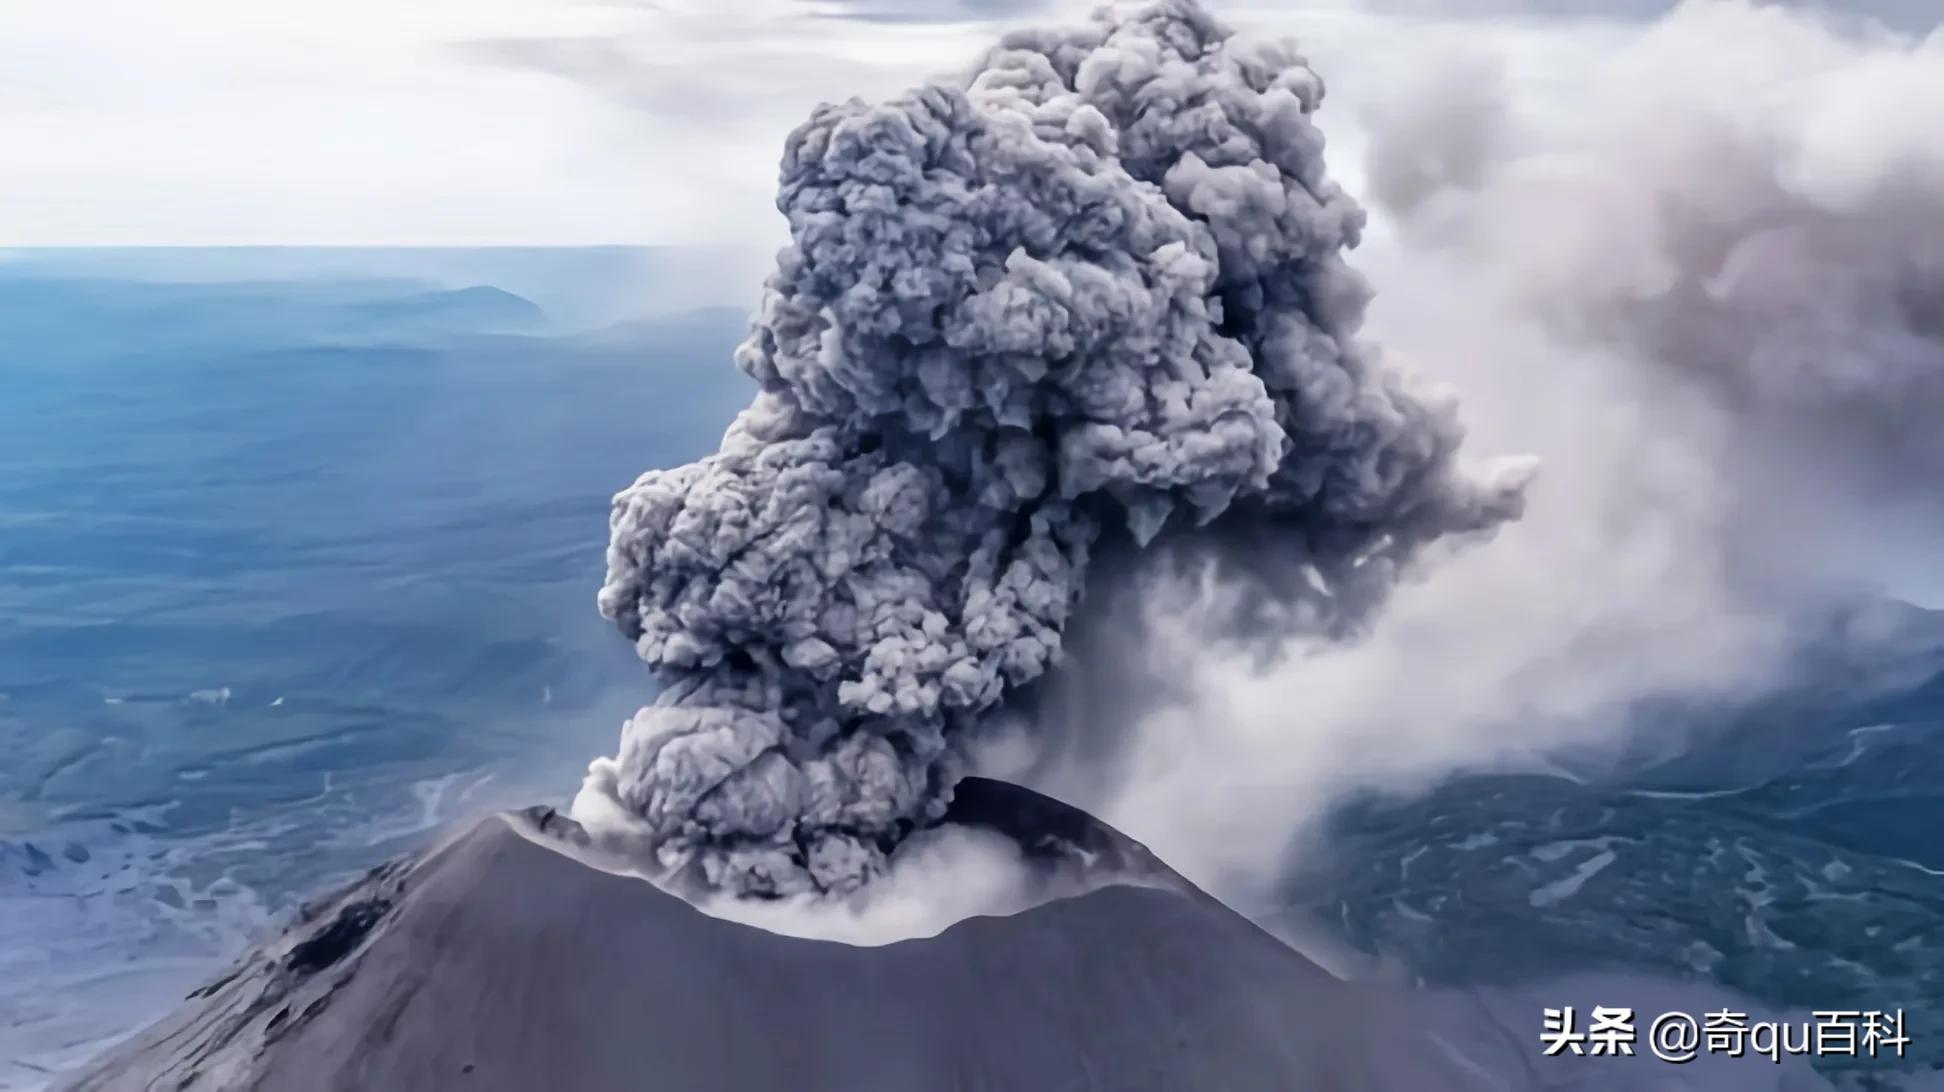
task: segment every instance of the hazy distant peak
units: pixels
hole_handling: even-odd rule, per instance
[[[548,317],[538,305],[519,295],[488,285],[475,285],[456,289],[430,291],[409,296],[372,301],[360,309],[370,317],[390,321],[426,322],[478,331],[535,329],[547,325]]]

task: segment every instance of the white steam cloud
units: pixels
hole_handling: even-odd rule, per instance
[[[1541,765],[1562,754],[1682,743],[1640,736],[1632,712],[1649,696],[1733,696],[1783,679],[1804,615],[1860,594],[1890,593],[1944,605],[1935,548],[1944,520],[1944,143],[1944,33],[1919,40],[1738,0],[1699,0],[1643,27],[1390,23],[1349,45],[1343,68],[1367,58],[1351,90],[1376,217],[1360,262],[1384,289],[1371,311],[1372,336],[1461,385],[1474,444],[1536,452],[1547,465],[1525,516],[1486,550],[1467,551],[1397,594],[1370,635],[1344,646],[1289,639],[1273,656],[1235,656],[1222,591],[1175,584],[1149,602],[1151,659],[1172,665],[1173,691],[1125,728],[1133,749],[1112,770],[1069,766],[1040,773],[1053,791],[1093,808],[1198,880],[1243,904],[1267,897],[1292,836],[1355,788],[1409,789],[1466,767]]]
[[[889,851],[940,815],[979,728],[1057,663],[1097,547],[1243,539],[1301,577],[1302,615],[1335,633],[1354,629],[1428,543],[1490,530],[1519,513],[1530,463],[1513,459],[1473,479],[1455,464],[1461,433],[1450,398],[1415,389],[1357,339],[1369,291],[1342,259],[1365,225],[1361,210],[1326,177],[1315,112],[1323,84],[1289,44],[1236,39],[1189,0],[1169,0],[1072,31],[1010,33],[964,83],[929,85],[888,103],[824,105],[788,140],[778,201],[792,231],[736,363],[761,385],[714,455],[682,468],[650,472],[616,498],[602,606],[666,686],[625,728],[618,756],[593,763],[577,814],[624,817],[661,867],[714,890],[768,896],[851,891],[882,871]]]

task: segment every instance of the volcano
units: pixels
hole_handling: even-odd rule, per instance
[[[390,863],[307,910],[303,920],[188,998],[183,1008],[70,1082],[69,1089],[312,1090],[606,1090],[902,1092],[924,1089],[1290,1090],[1295,1089],[1504,1090],[1559,1087],[1539,1075],[1544,1062],[1576,1088],[1629,1087],[1630,1060],[1538,1059],[1536,1012],[1526,1035],[1479,998],[1339,980],[1182,878],[1137,842],[1080,811],[1011,784],[974,778],[961,783],[946,822],[1009,837],[1037,869],[1092,875],[1091,889],[1005,916],[968,918],[933,936],[870,947],[791,937],[713,917],[646,881],[600,868],[582,828],[548,808],[492,815],[423,855]],[[1663,1077],[1707,1081],[1655,1087],[1805,1087],[1765,1062],[1743,1084],[1656,1063]]]

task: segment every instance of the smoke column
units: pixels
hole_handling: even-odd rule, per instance
[[[1177,587],[1151,599],[1145,660],[1166,665],[1169,692],[1119,718],[1120,751],[1103,778],[1099,763],[1030,780],[1130,833],[1229,905],[1266,915],[1289,907],[1288,869],[1311,870],[1337,852],[1327,818],[1349,797],[1413,798],[1452,774],[1551,771],[1628,779],[1645,763],[1702,748],[1766,770],[1804,758],[1780,719],[1772,748],[1718,747],[1713,734],[1747,725],[1701,711],[1747,709],[1848,664],[1903,662],[1884,594],[1944,607],[1944,489],[1944,142],[1944,32],[1901,38],[1755,0],[1704,0],[1653,21],[1355,19],[1273,13],[1279,26],[1312,27],[1332,85],[1333,162],[1362,146],[1373,219],[1357,259],[1381,287],[1365,330],[1403,358],[1430,358],[1464,391],[1468,446],[1537,453],[1546,467],[1525,515],[1484,548],[1438,559],[1436,578],[1403,585],[1364,639],[1330,644],[1271,638],[1269,656],[1230,655],[1225,602],[1208,611]],[[1086,614],[1120,588],[1096,577]],[[1079,650],[1099,631],[1083,623],[1070,633]]]
[[[1450,399],[1417,391],[1356,338],[1369,290],[1342,259],[1365,223],[1361,210],[1326,177],[1315,112],[1323,85],[1289,44],[1238,40],[1190,0],[1169,0],[1072,31],[1010,33],[963,83],[927,85],[886,104],[823,105],[786,142],[777,204],[791,230],[737,363],[761,388],[713,455],[678,469],[650,471],[615,498],[601,611],[629,637],[664,689],[624,727],[618,756],[593,762],[576,811],[626,815],[665,872],[740,896],[852,891],[880,872],[897,843],[941,813],[979,725],[1057,663],[1097,545],[1236,538],[1285,548],[1312,616],[1352,626],[1428,542],[1488,530],[1518,515],[1530,465],[1514,459],[1472,478],[1455,461],[1462,432]]]

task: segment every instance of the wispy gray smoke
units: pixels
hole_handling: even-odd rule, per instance
[[[1899,39],[1744,0],[1691,3],[1651,26],[1335,24],[1330,47],[1364,60],[1334,106],[1363,107],[1368,188],[1382,203],[1359,261],[1384,286],[1369,327],[1394,353],[1435,361],[1463,387],[1474,444],[1538,453],[1547,466],[1525,519],[1393,596],[1369,639],[1320,647],[1300,641],[1269,667],[1204,650],[1229,630],[1224,611],[1171,600],[1155,615],[1175,697],[1145,704],[1116,783],[1061,794],[1124,829],[1235,906],[1267,899],[1292,838],[1352,792],[1415,792],[1459,770],[1558,769],[1594,774],[1689,748],[1708,726],[1642,710],[1646,698],[1725,706],[1800,681],[1797,658],[1862,591],[1944,606],[1935,546],[1944,527],[1944,341],[1926,301],[1944,294],[1944,34]]]
[[[1778,9],[1722,0],[1686,4],[1616,59],[1585,74],[1584,106],[1551,122],[1514,108],[1488,58],[1453,52],[1420,67],[1414,86],[1398,86],[1374,112],[1370,184],[1420,250],[1460,254],[1567,345],[1619,354],[1716,408],[1728,442],[1717,457],[1718,504],[1735,527],[1746,577],[1770,575],[1794,597],[1807,569],[1826,568],[1829,526],[1860,527],[1859,539],[1883,539],[1886,519],[1944,520],[1936,479],[1944,468],[1944,158],[1933,135],[1944,122],[1944,32],[1921,39],[1855,32]]]
[[[1363,227],[1362,211],[1324,175],[1322,139],[1312,122],[1323,85],[1289,44],[1239,41],[1189,0],[1170,0],[1068,32],[1015,32],[989,53],[966,85],[928,85],[884,105],[824,105],[787,141],[778,204],[792,231],[736,363],[762,388],[710,458],[644,476],[616,498],[602,607],[666,686],[625,728],[618,757],[594,763],[585,792],[637,819],[664,867],[742,895],[851,890],[877,873],[898,841],[939,814],[980,721],[1056,664],[1097,543],[1235,533],[1285,546],[1314,616],[1353,625],[1423,545],[1448,534],[1486,531],[1519,513],[1528,464],[1508,461],[1475,481],[1454,464],[1461,431],[1449,399],[1420,395],[1355,339],[1369,291],[1341,258]]]

